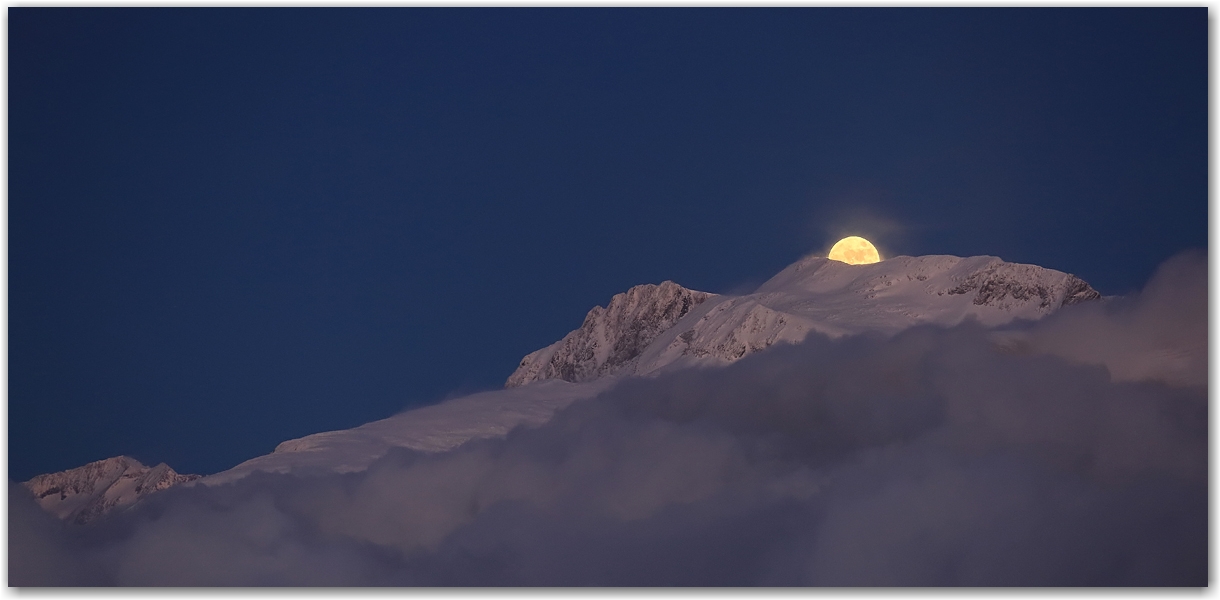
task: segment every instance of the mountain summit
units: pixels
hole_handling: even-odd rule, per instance
[[[527,355],[506,382],[506,387],[514,387],[537,381],[556,378],[571,382],[581,382],[624,370],[662,333],[670,328],[697,306],[714,295],[685,288],[669,280],[657,285],[648,284],[635,286],[626,292],[615,295],[605,308],[598,306],[589,311],[581,327],[550,346]]]
[[[151,468],[130,457],[120,456],[90,463],[67,471],[37,476],[22,484],[32,492],[42,508],[63,519],[79,523],[85,523],[113,510],[130,506],[150,494],[181,484],[199,479],[200,475],[181,475],[164,463]]]

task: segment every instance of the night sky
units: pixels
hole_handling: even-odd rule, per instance
[[[668,280],[712,293],[745,292],[805,254],[824,251],[842,234],[864,235],[886,254],[991,255],[1075,273],[1106,295],[1139,290],[1158,264],[1183,249],[1207,247],[1207,9],[786,9],[782,10],[502,9],[9,9],[8,352],[9,477],[15,481],[121,454],[188,473],[216,473],[301,435],[353,426],[466,392],[499,387],[524,355],[577,328],[588,310],[633,285]]]

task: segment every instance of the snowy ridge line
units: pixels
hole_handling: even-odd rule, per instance
[[[503,389],[478,393],[411,410],[351,429],[318,433],[280,443],[274,451],[210,476],[180,475],[164,464],[149,468],[128,457],[116,457],[60,473],[41,475],[25,483],[46,511],[81,523],[118,508],[127,507],[150,493],[183,483],[226,484],[255,472],[292,473],[361,471],[394,447],[441,453],[474,439],[502,437],[518,426],[537,427],[572,402],[594,397],[625,377],[654,375],[678,368],[723,366],[777,344],[800,343],[813,331],[831,338],[870,332],[892,335],[915,325],[953,326],[970,319],[992,328],[1020,319],[1038,320],[1062,307],[1101,298],[1097,291],[1074,275],[1033,265],[1009,263],[992,256],[961,257],[937,255],[916,257],[900,256],[868,265],[851,265],[812,255],[793,263],[748,295],[729,296],[691,290],[671,281],[637,286],[590,310],[580,327],[553,344],[525,356]]]
[[[502,437],[518,426],[534,427],[547,422],[556,412],[574,401],[591,397],[612,385],[616,378],[608,377],[597,381],[578,385],[559,380],[546,381],[527,387],[478,393],[407,411],[351,429],[319,433],[283,442],[270,454],[253,458],[225,471],[202,478],[199,483],[210,485],[231,482],[257,471],[279,473],[319,471],[326,472],[350,472],[363,470],[394,447],[430,452],[441,452],[453,449],[470,440]]]
[[[40,507],[62,519],[78,523],[86,523],[108,512],[129,507],[150,494],[178,485],[198,480],[201,476],[179,474],[163,462],[151,468],[130,457],[121,456],[89,463],[83,466],[61,472],[39,475],[22,484],[33,493]]]

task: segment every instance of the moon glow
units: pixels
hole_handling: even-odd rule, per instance
[[[865,239],[857,236],[850,236],[840,240],[833,246],[828,254],[828,258],[854,265],[875,263],[881,261],[879,253],[872,243]]]

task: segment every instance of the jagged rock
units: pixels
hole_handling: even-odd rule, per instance
[[[33,493],[41,507],[62,519],[84,524],[113,510],[127,507],[153,493],[199,479],[200,475],[181,475],[164,463],[151,468],[130,457],[120,456],[87,464],[70,470],[37,476],[22,484]]]
[[[506,387],[514,387],[535,381],[554,379],[576,382],[591,380],[624,368],[644,350],[657,336],[671,327],[692,309],[714,295],[685,288],[671,281],[666,281],[658,285],[647,284],[636,286],[625,292],[614,296],[606,308],[598,306],[589,311],[581,327],[554,344],[526,356],[506,382]]]
[[[1023,301],[1038,298],[1040,308],[1060,307],[1085,301],[1098,299],[1102,296],[1088,284],[1073,275],[1049,271],[1062,277],[1045,277],[1048,270],[1038,266],[999,262],[970,275],[957,286],[946,292],[951,295],[976,292],[973,303],[977,305],[1000,306],[1009,298],[1018,301]]]
[[[1061,306],[1067,306],[1083,302],[1102,299],[1102,295],[1094,289],[1086,282],[1078,278],[1073,275],[1069,275],[1069,280],[1066,282]]]

